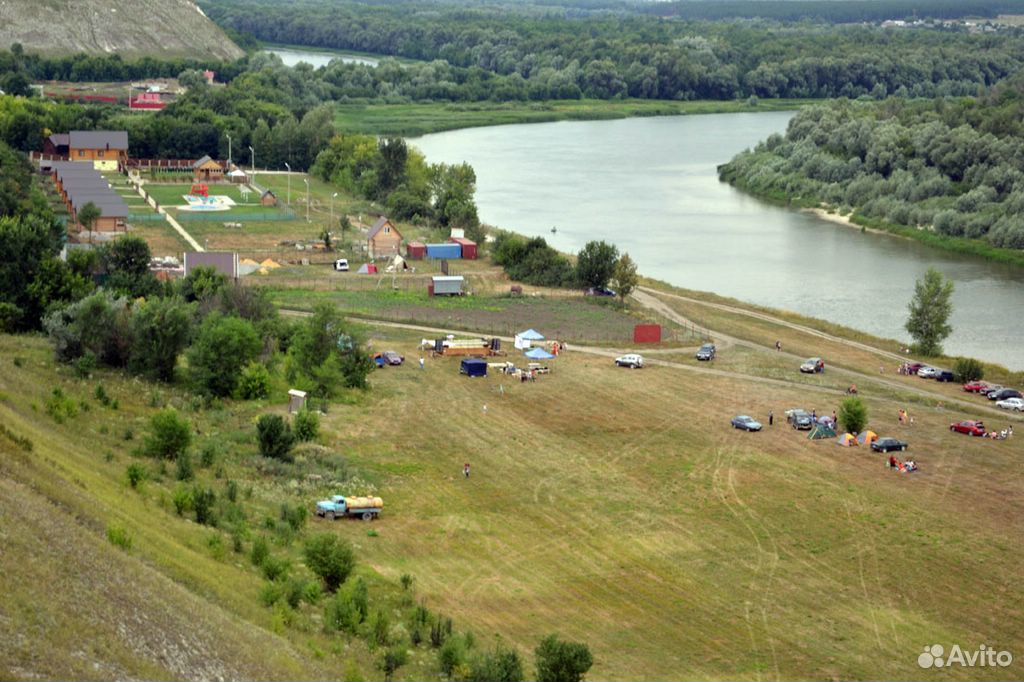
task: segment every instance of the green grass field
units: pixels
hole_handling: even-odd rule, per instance
[[[791,110],[805,105],[812,100],[761,100],[754,104],[743,101],[711,101],[679,102],[644,100],[558,100],[536,103],[482,103],[382,104],[338,104],[335,124],[340,132],[367,134],[413,136],[469,127],[568,120],[594,120],[646,116]]]

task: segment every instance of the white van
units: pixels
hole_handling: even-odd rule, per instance
[[[341,258],[343,259],[337,259],[334,264],[334,270],[341,272],[345,272],[349,271],[349,263],[347,259]]]

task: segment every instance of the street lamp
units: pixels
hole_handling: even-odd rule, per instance
[[[310,208],[309,182],[308,178],[303,178],[304,182],[306,186],[306,216],[307,222],[310,222],[309,214]]]
[[[287,200],[286,202],[290,209],[290,189],[291,167],[286,161],[284,164],[288,172],[287,179]]]
[[[252,170],[251,172],[254,179],[255,176],[255,150],[251,145],[247,147],[251,153],[251,162]]]
[[[231,147],[232,143],[232,139],[230,134],[226,134],[227,139],[229,147],[228,169],[230,172],[231,168],[232,156]]]

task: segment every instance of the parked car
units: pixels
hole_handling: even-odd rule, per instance
[[[392,365],[402,365],[404,361],[404,357],[396,352],[391,350],[387,350],[382,353],[382,355],[387,363],[387,364]]]
[[[751,417],[744,415],[734,417],[731,421],[731,425],[735,428],[748,431],[749,432],[762,430],[762,424]]]
[[[1003,400],[999,400],[996,404],[997,407],[1004,409],[1020,411],[1024,411],[1024,399],[1017,397],[1012,397]]]
[[[641,355],[637,354],[628,354],[617,358],[616,357],[615,364],[620,367],[628,367],[632,369],[642,368],[644,364],[644,361]]]
[[[800,366],[800,371],[804,373],[818,373],[824,371],[824,363],[822,359],[814,357],[807,360]]]
[[[1003,385],[992,385],[978,394],[988,397],[991,393],[992,394],[1004,389]]]
[[[922,363],[915,362],[913,363],[908,363],[907,368],[908,374],[914,375],[918,373],[922,367],[926,366]]]
[[[966,392],[979,393],[986,392],[992,388],[992,386],[986,382],[982,381],[972,381],[963,385],[963,390]]]
[[[615,291],[606,288],[596,287],[590,287],[585,290],[584,294],[587,296],[610,297],[614,297],[617,295]]]
[[[889,437],[884,437],[872,442],[871,449],[878,452],[903,451],[908,448],[908,443]]]
[[[334,264],[334,270],[341,272],[346,272],[350,270],[349,263],[347,259],[342,258],[336,260]]]
[[[809,430],[813,428],[813,419],[811,414],[801,409],[795,409],[786,411],[787,421],[794,429],[801,430]]]
[[[707,343],[701,346],[696,353],[696,359],[702,361],[709,361],[714,359],[716,354],[716,348],[714,344]]]
[[[940,370],[934,367],[928,366],[922,366],[917,372],[917,376],[921,378],[929,378],[927,379],[935,378],[940,372]]]
[[[1020,391],[1013,389],[1005,388],[998,391],[988,393],[988,399],[998,401],[1010,398],[1020,398],[1024,396]]]
[[[968,420],[950,424],[950,430],[954,432],[961,433],[973,436],[984,436],[986,432],[983,422],[979,421]]]

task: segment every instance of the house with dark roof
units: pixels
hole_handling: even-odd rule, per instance
[[[261,205],[265,207],[276,207],[278,203],[278,200],[276,196],[272,191],[268,189],[261,194]]]
[[[70,131],[69,136],[69,160],[73,162],[91,162],[95,168],[103,170],[117,170],[120,164],[127,163],[128,141],[127,131]]]
[[[205,155],[192,164],[196,180],[200,182],[218,182],[224,180],[224,169],[220,162],[213,160],[209,155]]]
[[[92,227],[93,231],[104,232],[126,231],[129,209],[122,197],[115,192],[99,171],[89,165],[69,162],[55,162],[52,168],[55,185],[71,217],[71,224],[77,224],[80,231],[83,227],[78,218],[79,211],[86,205],[92,203],[100,212],[100,216]]]
[[[69,153],[69,134],[51,134],[44,142],[43,154],[67,158]]]
[[[401,243],[403,238],[401,234],[388,218],[381,216],[371,228],[367,236],[368,255],[372,258],[390,258],[400,254]]]
[[[199,267],[212,267],[218,272],[234,280],[239,277],[239,263],[238,254],[234,252],[185,252],[183,256],[184,268],[184,273],[186,277],[194,270]]]

